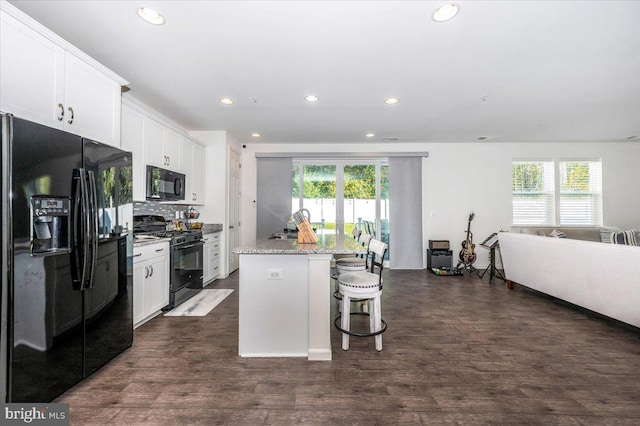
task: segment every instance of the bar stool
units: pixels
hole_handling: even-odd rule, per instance
[[[371,256],[370,268],[364,271],[351,272],[338,275],[338,286],[339,292],[342,297],[341,312],[334,320],[335,327],[343,333],[342,340],[342,350],[349,350],[349,336],[362,337],[375,336],[375,346],[378,351],[382,351],[382,333],[387,329],[387,323],[381,318],[382,275],[384,258],[388,245],[372,238],[369,244],[368,252]],[[369,316],[369,333],[364,333],[350,331],[350,315],[364,315]],[[352,299],[366,300],[369,305],[369,312],[351,312],[350,307]]]
[[[332,279],[334,279],[336,283],[334,293],[334,298],[341,300],[342,298],[338,290],[338,278],[341,274],[350,272],[365,271],[367,268],[367,259],[360,257],[346,257],[338,258],[335,262],[336,270],[332,275]],[[358,233],[358,241],[364,246],[368,246],[372,237],[367,234]]]

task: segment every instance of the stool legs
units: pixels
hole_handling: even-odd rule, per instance
[[[373,313],[372,316],[375,317],[375,327],[373,331],[378,331],[382,329],[381,304],[380,294],[373,299],[373,304],[372,308]],[[377,352],[382,350],[382,334],[380,334],[375,336],[375,344]]]
[[[381,303],[380,294],[363,303],[363,307],[368,306],[370,331],[372,333],[382,330]],[[343,294],[341,304],[340,302],[341,312],[341,329],[350,331],[351,300],[350,296]],[[349,350],[349,334],[345,333],[342,333],[342,350]],[[375,347],[377,351],[382,351],[382,334],[375,335]]]
[[[350,330],[350,306],[351,304],[349,295],[342,294],[342,300],[341,307],[342,305],[341,320],[341,325],[342,329],[346,330]],[[342,350],[349,350],[349,335],[345,333],[342,333]]]

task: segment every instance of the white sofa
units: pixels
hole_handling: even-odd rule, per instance
[[[511,281],[634,326],[640,328],[640,246],[630,246],[563,238],[556,238],[513,232],[503,232],[498,235],[505,275],[511,288]]]

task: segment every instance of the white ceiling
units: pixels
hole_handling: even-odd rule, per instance
[[[458,1],[460,12],[451,22],[437,23],[430,18],[433,10],[444,2],[416,1],[13,1],[14,5],[129,81],[132,95],[191,130],[227,130],[244,143],[252,143],[251,132],[262,133],[261,142],[372,142],[363,135],[372,131],[377,142],[383,137],[398,137],[401,142],[448,142],[473,141],[484,135],[495,141],[572,141],[621,140],[640,133],[640,1]],[[167,20],[163,26],[148,25],[136,15],[137,6],[154,6]],[[219,97],[232,97],[236,102],[232,107],[219,104]],[[318,94],[320,101],[312,105],[303,99],[306,94]],[[400,98],[398,105],[386,106],[383,99],[393,96]]]

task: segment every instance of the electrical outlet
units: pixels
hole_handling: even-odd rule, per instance
[[[268,269],[267,278],[269,280],[281,280],[282,278],[282,269]]]

